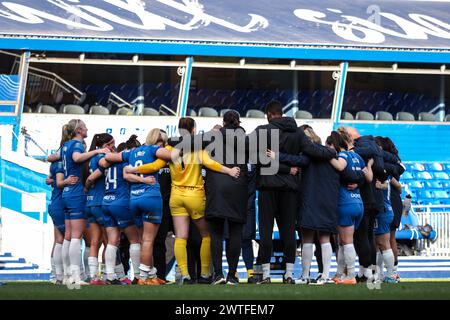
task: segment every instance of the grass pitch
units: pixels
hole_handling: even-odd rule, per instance
[[[450,282],[434,282],[404,282],[397,284],[381,284],[380,290],[374,289],[370,290],[365,284],[360,284],[351,286],[339,285],[312,286],[300,285],[287,285],[274,283],[270,285],[253,285],[241,284],[237,286],[188,285],[180,286],[173,284],[161,286],[85,286],[80,289],[69,289],[65,286],[56,286],[47,282],[10,282],[0,288],[0,300],[16,299],[25,300],[45,300],[49,299],[76,300],[181,300],[344,300],[348,299],[355,300],[371,300],[384,299],[388,300],[409,299],[450,300]]]

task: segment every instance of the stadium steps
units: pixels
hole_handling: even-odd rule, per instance
[[[9,281],[32,280],[49,280],[49,274],[48,270],[41,270],[37,264],[29,263],[23,258],[14,257],[12,253],[6,252],[8,253],[0,253],[0,281],[11,280]]]

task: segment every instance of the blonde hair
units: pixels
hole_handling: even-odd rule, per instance
[[[76,134],[76,129],[78,129],[79,125],[81,122],[81,120],[79,119],[71,119],[67,124],[63,125],[62,129],[62,133],[60,145],[61,146],[66,142],[72,139]]]
[[[318,144],[322,144],[321,138],[317,135],[311,127],[308,127],[304,129],[304,131],[305,135],[312,141]]]
[[[160,142],[164,145],[167,143],[167,135],[163,133],[162,133],[160,129],[154,128],[156,129],[152,129],[148,134],[146,138],[146,145],[155,145]]]

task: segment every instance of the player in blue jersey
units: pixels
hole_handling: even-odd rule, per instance
[[[54,244],[52,252],[52,270],[54,266],[55,280],[55,284],[62,284],[63,276],[64,274],[62,256],[62,246],[64,238],[65,227],[64,223],[64,212],[62,200],[62,189],[58,188],[56,181],[57,173],[63,174],[63,169],[61,160],[50,164],[50,172],[46,180],[46,184],[52,186],[52,191],[50,203],[48,207],[48,212],[54,224]]]
[[[396,283],[398,282],[395,276],[394,266],[395,264],[395,259],[393,251],[390,245],[390,226],[393,220],[394,215],[390,200],[391,188],[391,176],[384,182],[376,181],[376,189],[383,189],[384,211],[379,212],[375,218],[374,231],[377,248],[377,271],[378,279],[388,283]],[[387,275],[383,278],[383,263],[387,270]]]
[[[52,219],[54,226],[54,243],[52,253],[52,271],[54,268],[55,280],[55,284],[62,284],[65,275],[70,276],[70,264],[68,260],[64,261],[62,251],[65,239],[64,240],[65,228],[65,219],[64,208],[62,200],[62,189],[67,185],[74,185],[79,180],[75,177],[70,177],[64,180],[64,171],[62,163],[60,160],[60,152],[63,144],[70,139],[70,138],[65,135],[63,129],[60,147],[56,153],[49,156],[49,161],[51,162],[49,174],[46,179],[46,184],[52,186],[52,193],[50,203],[48,208],[48,212]]]
[[[153,262],[153,248],[154,242],[162,217],[162,198],[158,181],[158,173],[136,175],[134,174],[127,174],[125,171],[125,179],[131,183],[130,202],[130,208],[132,213],[135,218],[136,225],[142,230],[142,245],[139,269],[139,278],[138,283],[141,285],[158,285],[166,283],[157,277]],[[114,162],[121,161],[127,163],[134,167],[153,162],[157,160],[156,153],[160,147],[158,143],[164,143],[159,129],[152,129],[148,135],[145,144],[129,152],[124,152],[121,154],[112,154],[105,158],[108,161]]]
[[[68,253],[70,261],[70,267],[72,279],[70,281],[80,284],[87,284],[81,278],[81,270],[80,266],[81,258],[81,241],[86,225],[85,209],[86,197],[82,180],[83,163],[98,154],[110,152],[108,148],[94,150],[86,153],[83,142],[87,135],[88,130],[84,122],[78,119],[74,119],[64,126],[64,135],[71,139],[62,145],[61,156],[61,160],[63,164],[64,174],[64,178],[75,177],[79,180],[73,185],[64,186],[62,197],[64,205],[66,230],[65,231],[65,239],[70,242]],[[63,245],[63,256],[65,254]]]
[[[105,254],[105,261],[107,278],[106,284],[124,284],[118,278],[115,270],[116,262],[116,258],[120,241],[120,230],[122,229],[126,235],[130,243],[129,251],[135,278],[132,283],[136,284],[138,280],[141,249],[140,243],[140,239],[134,216],[129,207],[130,203],[130,188],[128,183],[124,178],[124,167],[128,166],[128,161],[130,151],[123,151],[126,145],[120,144],[116,154],[109,154],[102,158],[99,163],[102,167],[107,168],[105,172],[105,193],[102,204],[108,241]],[[115,161],[111,161],[110,155],[114,159],[123,158],[123,162]],[[156,179],[150,179],[153,184]]]
[[[88,231],[90,243],[86,245],[85,252],[88,252],[88,261],[90,284],[97,285],[105,283],[98,279],[98,253],[103,239],[104,221],[102,207],[105,186],[104,177],[104,169],[98,165],[101,158],[103,158],[105,154],[99,154],[90,159],[89,164],[89,172],[90,174],[85,183],[85,192],[87,195],[86,209],[85,210],[89,225]],[[113,152],[115,149],[115,140],[110,134],[106,133],[94,135],[89,151],[91,151],[102,148],[107,148]]]
[[[345,284],[356,284],[355,271],[355,267],[356,253],[353,242],[353,237],[354,231],[359,225],[363,217],[364,209],[358,185],[350,187],[346,184],[341,184],[339,191],[338,210],[338,224],[339,240],[338,263],[338,270],[334,279],[336,283]],[[327,145],[335,149],[338,153],[338,159],[331,160],[331,164],[339,171],[343,172],[345,170],[360,171],[364,172],[366,182],[372,181],[373,175],[371,168],[373,162],[372,158],[368,161],[367,166],[359,155],[352,151],[347,151],[354,149],[349,139],[344,139],[338,132],[333,131],[326,141]],[[343,274],[346,269],[346,275]]]

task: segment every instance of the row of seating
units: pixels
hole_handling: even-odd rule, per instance
[[[66,114],[86,114],[86,108],[78,105],[66,105],[61,108],[61,113]],[[107,115],[111,114],[111,110],[103,106],[99,105],[92,105],[88,110],[87,114],[98,115]],[[39,105],[36,110],[36,113],[58,114],[58,112],[56,108],[52,106],[46,105]],[[147,116],[157,116],[161,114],[158,110],[151,108],[144,108],[142,115]],[[116,110],[115,115],[134,115],[134,111],[128,108],[123,107]]]
[[[357,112],[355,117],[349,112],[346,111],[342,113],[341,119],[348,120],[356,120],[371,121],[375,120],[380,121],[394,121],[394,117],[391,113],[384,111],[376,111],[375,116],[371,113],[366,111],[361,111]],[[431,113],[425,112],[419,112],[417,120],[420,121],[440,121],[440,118],[436,115]],[[412,113],[406,112],[398,112],[395,116],[395,121],[416,121],[415,117]],[[444,121],[450,122],[450,114],[448,114],[444,117]]]
[[[199,108],[198,112],[191,108],[188,108],[187,113],[188,116],[211,117],[222,117],[228,111],[233,110],[239,113],[239,111],[234,109],[226,108],[222,109],[218,112],[215,108],[203,107]],[[251,109],[246,111],[245,116],[247,118],[267,118],[264,112],[260,110],[255,109]],[[299,119],[313,119],[313,116],[309,111],[299,110],[295,112],[294,118]]]
[[[414,180],[412,179],[421,180],[431,180],[435,179],[444,180],[450,180],[449,175],[449,173],[442,171],[429,172],[425,171],[421,171],[411,172],[407,171],[402,175],[401,179],[404,180]]]
[[[405,163],[406,169],[400,180],[404,188],[404,194],[408,193],[412,195],[412,199],[413,203],[421,205],[450,205],[450,163],[442,163],[435,162],[431,163]]]

